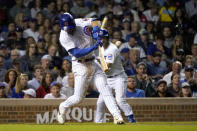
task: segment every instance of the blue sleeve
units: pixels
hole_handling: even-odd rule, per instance
[[[81,49],[77,48],[73,48],[67,51],[77,58],[82,57],[88,54],[94,50],[96,50],[98,48],[98,44],[95,44],[91,46],[90,47]]]
[[[152,45],[150,45],[147,49],[147,53],[146,51],[147,55],[151,55],[152,57],[153,53],[152,52],[153,48],[152,50]]]
[[[11,94],[11,98],[16,98],[15,86],[12,90]]]
[[[140,93],[139,97],[145,97],[145,92],[142,90]]]

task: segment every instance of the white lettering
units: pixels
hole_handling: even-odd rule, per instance
[[[54,123],[52,122],[57,119],[57,115],[58,113],[57,109],[54,109],[52,113],[52,114],[51,118],[50,123]]]
[[[73,119],[79,122],[86,121],[94,121],[96,111],[91,108],[87,108],[83,107],[82,109],[78,107],[74,107],[73,109],[72,107],[72,110],[69,108],[66,113],[66,120],[69,120]],[[51,116],[50,117],[49,112],[45,112],[42,117],[41,113],[39,114],[37,114],[37,124],[52,123],[53,123],[55,119],[56,121],[58,111],[56,110],[58,109],[54,109],[52,112]],[[104,114],[104,118],[103,122],[106,122],[110,120],[109,118],[111,118],[111,114],[110,113],[106,113]]]
[[[111,119],[107,118],[112,116],[111,115],[110,113],[106,113],[104,114],[104,118],[103,122],[105,122],[105,123]]]
[[[70,116],[71,110],[70,108],[69,108],[66,113],[66,118],[67,120],[71,120]]]
[[[80,108],[79,107],[75,107],[72,109],[72,113],[71,114],[73,119],[77,120],[78,122],[82,122],[81,118],[82,116],[82,112]]]
[[[42,118],[41,114],[37,114],[37,124],[49,123],[49,112],[45,112],[43,118]]]
[[[91,121],[92,120],[92,116],[93,112],[91,108],[89,108],[89,118],[87,118],[87,108],[83,108],[83,119],[87,121]]]

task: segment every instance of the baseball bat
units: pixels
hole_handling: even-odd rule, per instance
[[[105,61],[103,53],[104,49],[103,47],[99,46],[99,50],[100,58],[101,66],[104,72],[108,72],[109,69],[106,62]],[[101,29],[104,29],[105,28],[107,24],[107,19],[108,21],[107,17],[104,17],[104,18],[101,25]]]

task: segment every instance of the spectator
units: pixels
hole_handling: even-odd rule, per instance
[[[11,22],[13,21],[9,22],[8,27],[8,35],[10,32],[14,32],[15,30],[16,25],[15,22]]]
[[[12,89],[11,97],[14,98],[23,98],[24,96],[24,92],[23,94],[22,90],[28,89],[28,83],[27,85],[28,79],[28,75],[26,74],[20,74],[17,78],[15,87]]]
[[[37,46],[38,56],[42,57],[43,56],[46,54],[47,54],[46,48],[45,50],[46,45],[44,41],[44,39],[39,39],[37,43]]]
[[[162,54],[159,52],[155,52],[153,57],[153,61],[151,62],[147,62],[148,75],[150,75],[153,79],[157,81],[158,80],[162,78],[164,78],[162,77],[166,74],[167,70],[167,66],[165,62],[166,61],[161,61]]]
[[[172,3],[169,3],[173,1],[168,2],[170,1],[165,1],[165,2],[164,6],[162,6],[159,12],[160,17],[159,20],[161,22],[165,23],[169,23],[173,21],[173,17],[176,9],[175,5],[174,7]]]
[[[197,44],[193,44],[192,47],[191,51],[192,49],[192,55],[193,59],[192,60],[194,63],[194,68],[197,69]]]
[[[44,97],[44,99],[51,99],[58,98],[62,98],[66,99],[68,97],[66,96],[65,95],[60,93],[60,92],[62,85],[58,83],[55,81],[53,81],[50,85],[50,93],[46,94]]]
[[[138,16],[136,11],[132,10],[128,10],[128,9],[124,11],[123,16],[123,20],[126,19],[127,19],[131,22],[130,23],[134,21],[139,21],[139,16]],[[126,2],[125,1],[125,3],[126,3]],[[126,6],[126,5],[125,4],[125,6]]]
[[[185,66],[191,65],[194,66],[194,63],[192,55],[186,55],[184,63]],[[184,72],[184,70],[180,71],[183,72]],[[194,69],[195,69],[195,68],[194,67]]]
[[[9,50],[7,46],[3,43],[0,45],[0,55],[4,57],[4,58],[6,61],[9,57]]]
[[[51,41],[51,35],[52,34],[48,33],[47,28],[45,28],[46,32],[44,35],[44,40],[46,44],[46,48],[47,47],[50,45]],[[49,28],[49,30],[50,30],[50,29]]]
[[[166,56],[170,56],[170,50],[166,47],[164,45],[164,39],[161,35],[158,35],[157,37],[156,35],[156,39],[154,44],[148,46],[147,51],[147,59],[148,61],[152,61],[153,57],[153,54],[158,51],[162,53],[162,58],[169,58]]]
[[[29,73],[33,72],[34,66],[38,64],[39,64],[40,60],[40,58],[37,54],[37,46],[33,38],[31,37],[30,36],[27,40],[28,44],[27,42],[26,53],[27,54],[21,57],[21,61],[24,63],[27,63],[28,65],[28,70],[31,72]]]
[[[6,96],[11,97],[11,93],[13,89],[16,85],[16,81],[18,76],[18,72],[14,69],[11,69],[7,70],[7,71],[5,75],[4,80],[4,81],[7,85],[6,92]]]
[[[173,74],[172,74],[171,78],[171,82],[168,86],[168,94],[169,92],[172,96],[173,97],[179,97],[180,95],[181,88],[180,85],[180,74],[176,73],[175,73]]]
[[[23,37],[23,29],[19,27],[16,27],[15,31],[16,33],[16,39],[15,43],[14,48],[18,49],[20,52],[20,56],[24,55],[26,45],[25,40]]]
[[[63,58],[63,60],[62,65],[60,70],[60,74],[57,79],[57,82],[61,83],[63,86],[63,87],[67,87],[68,85],[68,74],[72,72],[72,61],[70,56],[67,56]]]
[[[173,57],[172,62],[176,61],[180,61],[182,64],[185,60],[185,53],[183,49],[177,49],[176,52],[175,56]]]
[[[31,9],[31,16],[32,18],[36,18],[37,13],[41,11],[43,9],[41,7],[42,3],[41,2],[43,1],[38,0],[34,0],[33,3],[33,7]]]
[[[56,54],[59,54],[58,50],[57,43],[55,44],[50,44],[48,48],[48,55],[52,58],[51,61],[51,67],[49,68],[55,69],[53,68],[57,69],[61,69],[62,59],[61,57]]]
[[[136,98],[141,97],[145,97],[145,95],[144,90],[138,89],[136,89],[136,84],[135,77],[133,76],[128,76],[128,83],[126,93],[126,98],[131,98],[132,97]]]
[[[51,33],[52,29],[51,31],[52,23],[52,22],[50,18],[45,18],[43,22],[43,25],[46,33]],[[50,40],[52,39],[50,38],[49,38]],[[47,39],[46,42],[48,42]],[[49,42],[48,44],[50,44]]]
[[[24,13],[25,16],[30,16],[30,10],[27,8],[23,6],[23,0],[14,0],[16,1],[16,5],[13,6],[9,11],[9,15],[11,18],[11,20],[14,20],[16,15],[21,12]]]
[[[185,77],[185,76],[182,72],[181,74],[182,65],[179,61],[175,61],[174,63],[173,61],[172,67],[172,71],[165,75],[164,75],[163,79],[167,82],[167,85],[171,83],[171,80],[172,74],[178,74],[176,73],[180,74],[180,78],[182,81]]]
[[[193,43],[196,44],[197,44],[197,32],[194,37],[194,39]]]
[[[38,27],[39,26],[43,26],[44,21],[44,17],[41,11],[39,12],[37,12],[36,17]],[[41,35],[40,31],[39,34]]]
[[[51,19],[52,21],[55,20],[56,16],[57,18],[57,12],[55,10],[55,3],[56,5],[55,1],[51,1],[47,4],[47,8],[44,8],[43,11],[43,15],[47,18]]]
[[[129,59],[130,57],[128,65],[125,66],[125,71],[128,76],[133,75],[137,74],[136,73],[136,67],[137,65],[140,61],[140,53],[138,49],[136,48],[132,48],[129,52]]]
[[[130,52],[129,48],[122,48],[124,49],[120,50],[121,60],[124,68],[126,68],[126,67],[129,62],[129,50]]]
[[[179,49],[183,49],[183,45],[184,45],[182,36],[180,35],[176,35],[174,38],[174,39],[171,50],[172,57],[175,58],[177,53],[178,53],[177,50]]]
[[[40,86],[36,91],[36,97],[39,98],[44,98],[44,96],[48,93],[50,93],[50,83],[51,85],[52,81],[54,81],[54,80],[53,76],[51,72],[46,72],[43,76],[43,78]]]
[[[185,82],[189,82],[188,83],[193,79],[194,73],[194,69],[192,65],[189,65],[185,66],[185,72],[184,70],[185,77],[186,78],[180,81],[181,84]]]
[[[131,33],[130,34],[126,36],[126,41],[129,41],[130,35],[134,35],[136,38],[137,40],[139,38],[139,34],[138,34],[141,27],[140,28],[140,23],[136,21],[135,21],[131,23]]]
[[[7,98],[5,89],[6,87],[6,85],[2,82],[0,82],[0,98]]]
[[[154,22],[156,24],[157,23],[159,19],[158,12],[158,5],[154,4],[152,5],[151,5],[150,9],[144,11],[143,14],[144,15],[145,15],[146,20],[149,21]]]
[[[140,37],[138,40],[138,45],[142,47],[144,51],[146,51],[148,47],[148,46],[152,44],[153,43],[149,42],[149,37],[148,39],[149,35],[148,32],[144,29],[142,29],[139,31]]]
[[[181,87],[180,97],[191,97],[192,95],[191,89],[189,84],[186,82],[182,83],[182,87],[181,85],[182,89]]]
[[[129,48],[129,49],[133,48],[137,48],[140,52],[140,59],[145,59],[146,57],[146,55],[142,47],[137,44],[137,37],[133,34],[128,35],[131,36],[126,38],[128,38],[127,42],[122,44],[119,49],[120,50],[124,48]]]
[[[3,65],[5,60],[4,56],[0,55],[0,81],[3,81],[4,76],[6,72],[6,69],[3,68]]]
[[[41,61],[41,66],[43,67],[44,71],[45,72],[51,71],[50,70],[50,68],[49,68],[51,64],[52,59],[51,56],[47,55],[43,55],[45,56],[42,56]]]
[[[23,90],[24,96],[25,99],[34,98],[36,98],[36,94],[35,90],[30,88],[30,89]]]
[[[11,31],[13,32],[9,32],[7,39],[5,43],[7,47],[7,48],[12,49],[16,48],[15,47],[15,43],[17,35],[16,35],[15,31]]]
[[[53,34],[54,32],[53,36],[55,35],[59,35],[58,34],[60,31],[59,21],[57,19],[53,24],[52,29]],[[57,40],[55,44],[57,44],[59,41],[58,36],[53,37],[57,39],[55,40]],[[52,38],[52,42],[53,44],[53,40]]]
[[[70,6],[68,2],[63,2],[62,7],[61,11],[62,10],[63,12],[72,12],[70,10]],[[73,13],[71,13],[71,14],[72,14]]]
[[[190,0],[186,2],[185,5],[186,12],[189,17],[191,17],[196,14],[197,14],[197,1],[195,0]]]
[[[33,79],[28,81],[28,86],[29,84],[30,88],[34,89],[35,91],[40,87],[43,75],[44,72],[42,66],[40,65],[35,65],[34,68],[34,75]]]
[[[38,42],[41,40],[43,40],[44,43],[45,41],[44,40],[44,36],[46,33],[45,27],[43,25],[39,25],[41,26],[38,26],[39,37]],[[46,48],[46,45],[45,46]]]
[[[175,10],[175,13],[173,23],[175,25],[173,25],[177,35],[183,35],[187,32],[185,31],[188,30],[190,22],[189,24],[189,22],[186,18],[185,12],[183,8],[179,7]]]
[[[112,24],[114,29],[121,29],[120,28],[121,25],[120,16],[114,15],[113,19],[112,20]],[[122,34],[121,32],[121,36],[122,38]],[[119,31],[120,31],[121,30],[119,30]]]
[[[114,43],[117,41],[119,41],[123,42],[122,37],[122,33],[120,29],[114,29],[112,34],[112,38],[111,42]]]
[[[131,23],[130,25],[131,21],[128,19],[126,18],[122,20],[122,22],[123,26],[122,24],[123,28],[121,31],[122,33],[122,39],[125,40],[126,40],[126,36],[130,34],[131,30]]]
[[[89,12],[89,8],[85,6],[85,1],[83,0],[77,0],[74,2],[74,6],[71,8],[71,12],[77,16],[75,17],[82,18]]]
[[[154,96],[156,92],[154,88],[153,87],[153,83],[151,79],[146,73],[147,67],[145,63],[143,62],[141,62],[137,64],[136,68],[137,74],[135,76],[136,85],[137,87],[135,88],[144,90],[145,94],[146,97],[150,97]]]
[[[154,41],[155,31],[155,24],[152,22],[147,22],[146,26],[145,24],[145,29],[147,30],[148,36],[149,41],[152,42]]]
[[[195,71],[194,74],[194,79],[189,82],[191,89],[192,93],[192,97],[197,97],[197,71]]]
[[[172,34],[173,36],[171,29],[171,27],[169,26],[164,26],[162,32],[162,33],[164,37],[164,46],[168,48],[169,50],[172,46],[173,42],[173,38]]]
[[[36,28],[37,23],[36,25],[37,20],[34,18],[30,18],[29,21],[29,28],[25,30],[24,30],[23,34],[23,38],[26,38],[30,36],[33,37],[36,42],[38,41],[39,33]]]
[[[72,96],[74,93],[74,74],[73,73],[69,73],[68,76],[68,86],[64,87],[61,88],[61,93],[68,97]]]
[[[25,64],[22,64],[19,58],[15,58],[17,59],[14,59],[12,63],[13,67],[13,69],[15,69],[19,74],[22,73],[26,73],[22,70],[21,66]]]
[[[18,12],[15,18],[15,23],[17,27],[22,28],[23,28],[23,23],[24,13],[20,12],[19,14]]]
[[[56,8],[57,12],[60,12],[62,8],[63,0],[59,0],[57,1],[56,2]]]
[[[158,81],[157,80],[156,87],[157,92],[155,96],[156,97],[172,97],[172,96],[168,91],[167,86],[167,82],[165,80],[161,79]]]
[[[7,69],[7,70],[14,67],[13,66],[12,64],[14,60],[20,57],[20,53],[18,49],[14,49],[10,51],[10,59],[6,60],[4,64],[5,69]]]

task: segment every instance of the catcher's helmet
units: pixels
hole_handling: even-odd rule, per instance
[[[61,14],[61,15],[59,19],[60,26],[61,30],[65,30],[66,31],[67,30],[72,29],[76,27],[76,25],[74,21],[74,19],[72,15],[68,13],[65,13]]]

